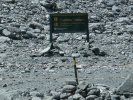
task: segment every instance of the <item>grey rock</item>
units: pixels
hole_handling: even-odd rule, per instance
[[[34,32],[37,33],[41,33],[41,30],[39,29],[35,29]]]
[[[38,92],[39,91],[32,91],[31,93],[30,91],[30,96],[35,97],[43,97],[43,94]]]
[[[61,37],[61,36],[57,38],[57,41],[58,43],[67,42],[70,40],[64,37]]]
[[[10,26],[5,27],[7,28],[7,30],[13,33],[19,33],[17,34],[21,33],[21,30],[19,28]]]
[[[33,97],[32,100],[43,100],[41,98],[37,97]]]
[[[127,25],[126,27],[126,31],[131,34],[133,34],[133,25]]]
[[[79,100],[84,99],[80,94],[77,94],[73,95],[73,100]]]
[[[60,9],[58,8],[56,3],[54,2],[49,2],[49,3],[41,1],[40,4],[46,8],[52,10],[52,11],[56,11]]]
[[[60,99],[63,100],[68,99],[69,96],[70,98],[71,94],[69,93],[63,93],[60,95]]]
[[[78,89],[77,89],[75,93],[75,94],[79,94],[84,97],[88,96],[87,95],[86,90]]]
[[[63,88],[62,93],[71,93],[75,92],[76,88],[75,86],[71,85],[65,85]]]
[[[45,39],[46,39],[45,35],[43,34],[41,34],[36,38],[44,40]]]
[[[21,39],[21,33],[20,35],[21,31],[17,28],[13,27],[8,26],[10,27],[7,27],[7,29],[4,29],[2,33],[2,35],[7,36],[12,39],[19,40]]]
[[[87,89],[88,93],[87,95],[89,96],[90,95],[95,95],[99,97],[100,95],[100,89],[95,88],[93,89]]]
[[[99,55],[102,56],[106,56],[108,54],[106,52],[102,51],[102,53],[101,51]]]
[[[65,52],[61,51],[59,51],[60,56],[64,56]]]
[[[130,19],[127,17],[121,17],[119,18],[114,22],[120,23],[129,24],[130,24]]]
[[[86,97],[86,100],[94,100],[98,97],[95,95],[90,95]]]
[[[82,82],[80,82],[78,86],[79,89],[84,90],[88,88],[89,86],[90,88],[90,84],[84,81]]]
[[[32,29],[37,29],[38,28],[42,30],[44,29],[43,25],[37,22],[36,22],[32,21],[34,22],[29,23],[29,27],[34,28]]]
[[[56,100],[60,99],[61,92],[60,94],[60,92],[52,91],[49,93],[52,95],[53,99],[58,99]]]
[[[100,53],[100,49],[98,48],[93,48],[92,51],[95,55],[99,55]]]
[[[119,14],[121,11],[121,9],[117,6],[114,5],[112,8],[113,13],[115,14]]]
[[[111,100],[121,100],[121,99],[120,95],[111,95]]]
[[[4,29],[2,33],[4,36],[8,36],[11,35],[11,32],[6,29]]]
[[[36,4],[38,4],[40,0],[31,0],[31,3]]]
[[[0,43],[2,43],[10,41],[10,38],[2,36],[0,36]]]
[[[23,38],[27,39],[36,38],[37,38],[37,37],[33,31],[27,31],[26,34],[23,34]]]
[[[94,32],[99,30],[101,32],[105,30],[104,25],[104,23],[90,23],[89,27],[90,29],[90,31]]]

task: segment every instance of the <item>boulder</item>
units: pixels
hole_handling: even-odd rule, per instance
[[[6,29],[5,28],[2,32],[2,35],[7,36],[11,35],[11,32]]]
[[[92,51],[95,55],[99,55],[100,53],[100,49],[98,48],[93,48]]]
[[[10,38],[2,36],[0,36],[0,43],[2,43],[10,41]]]
[[[69,96],[70,98],[71,94],[69,93],[63,93],[60,95],[60,99],[63,100],[67,100]]]
[[[86,97],[86,100],[94,100],[98,97],[95,95],[90,95]]]
[[[76,87],[72,85],[65,85],[63,88],[62,93],[72,93],[76,91]]]
[[[77,100],[84,99],[80,94],[77,94],[73,95],[73,100]]]
[[[38,29],[36,28],[43,30],[44,29],[43,25],[37,22],[33,21],[34,22],[29,23],[29,27],[33,29]]]
[[[133,25],[126,25],[126,31],[131,34],[133,34]]]
[[[90,96],[88,95],[93,95],[100,96],[100,89],[95,88],[93,89],[87,89],[88,93],[87,95]]]
[[[127,17],[121,17],[119,18],[114,22],[120,23],[129,24],[130,24],[130,19]]]

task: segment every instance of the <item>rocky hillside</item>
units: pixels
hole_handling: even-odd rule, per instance
[[[132,73],[133,51],[133,36],[132,38],[133,30],[133,0],[69,0],[16,0],[0,0],[0,82],[1,91],[2,98],[9,98],[1,100],[39,100],[43,99],[46,94],[50,90],[55,89],[62,86],[64,81],[70,78],[74,78],[72,60],[71,56],[72,52],[79,53],[80,57],[77,59],[80,76],[79,79],[88,81],[93,83],[103,83],[115,88],[120,85],[120,84],[131,71]],[[86,33],[62,33],[54,34],[53,32],[54,46],[55,47],[50,53],[47,53],[38,57],[32,56],[38,54],[47,48],[49,44],[49,14],[58,12],[61,13],[68,13],[72,12],[75,13],[79,12],[84,13],[88,13],[90,42],[88,44],[86,41]],[[33,96],[33,91],[40,91],[39,97]],[[118,79],[116,81],[116,75]],[[14,90],[14,92],[11,91]]]

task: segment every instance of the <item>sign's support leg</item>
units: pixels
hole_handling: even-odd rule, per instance
[[[87,31],[86,35],[87,33],[87,42],[89,42],[89,31]]]
[[[78,78],[76,65],[76,59],[77,58],[73,57],[74,67],[75,77],[77,85],[80,84],[78,82]]]
[[[53,45],[52,36],[52,32],[50,32],[50,37],[51,49],[53,49]]]

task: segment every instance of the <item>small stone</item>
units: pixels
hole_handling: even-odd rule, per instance
[[[59,51],[60,56],[64,56],[65,52],[61,51]]]
[[[90,95],[86,97],[86,100],[94,100],[98,97],[95,95]]]
[[[78,53],[72,53],[72,57],[76,57],[76,58],[80,57],[80,54]]]
[[[4,84],[3,87],[7,87],[7,84]]]
[[[100,49],[98,48],[93,48],[92,51],[95,55],[99,55],[100,53]]]
[[[63,88],[62,93],[71,93],[75,92],[76,88],[75,86],[71,85],[65,85]]]
[[[41,33],[41,30],[39,29],[35,29],[34,32],[37,33]]]
[[[102,56],[106,56],[108,54],[106,52],[102,51],[102,53],[101,51],[99,55]]]

